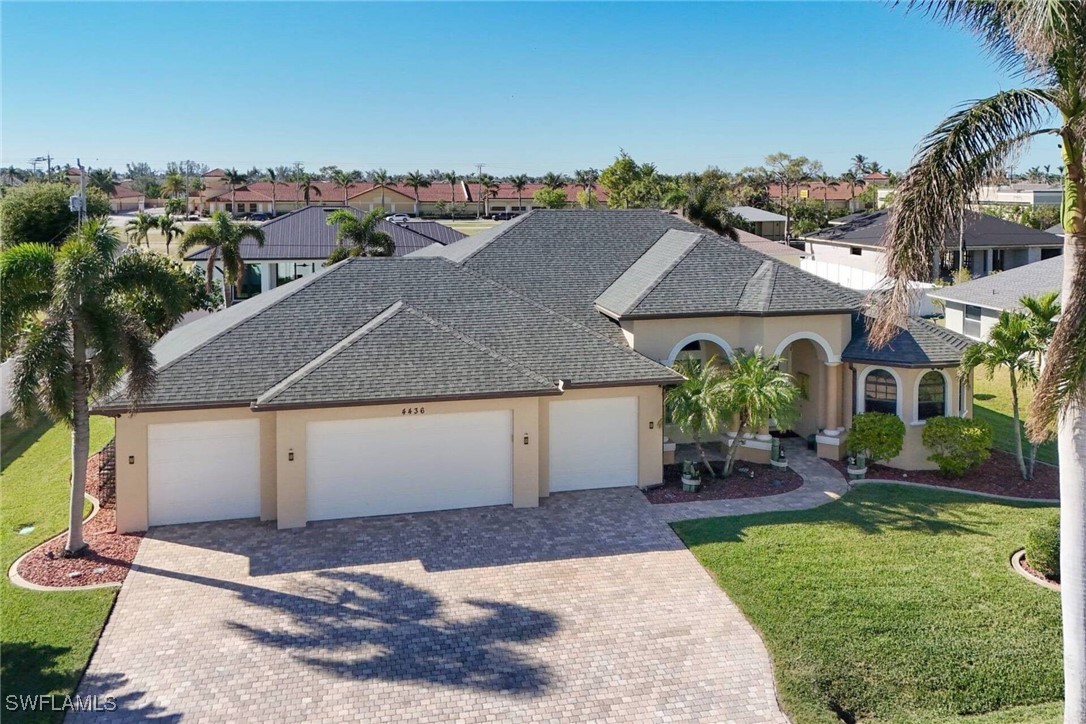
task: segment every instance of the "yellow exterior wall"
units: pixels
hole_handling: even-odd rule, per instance
[[[691,335],[710,334],[723,339],[734,350],[741,348],[750,351],[760,344],[767,354],[775,354],[782,343],[795,335],[817,335],[824,340],[834,359],[839,359],[851,336],[851,317],[847,314],[782,316],[776,317],[701,317],[666,319],[642,319],[621,323],[628,338],[632,338],[634,349],[652,359],[666,362],[677,344]]]
[[[274,438],[276,421],[274,413],[254,413],[247,407],[161,412],[146,412],[133,415],[122,415],[116,419],[116,515],[118,531],[124,533],[146,530],[148,525],[148,436],[147,429],[149,425],[188,422],[215,421],[242,419],[249,420],[256,414],[260,422],[260,462],[261,520],[273,519],[276,507],[275,494],[276,467],[273,447],[267,443]]]
[[[140,413],[117,418],[117,522],[121,532],[146,530],[148,523],[147,427],[154,424],[260,418],[260,447],[261,520],[276,520],[280,528],[301,527],[307,523],[306,455],[307,423],[317,421],[400,417],[403,404],[258,412],[254,413],[248,407]],[[513,419],[513,507],[535,507],[549,492],[547,484],[548,446],[548,405],[550,401],[635,396],[638,400],[638,485],[645,487],[662,483],[662,390],[657,386],[573,389],[557,397],[531,397],[425,403],[428,415],[510,409]]]

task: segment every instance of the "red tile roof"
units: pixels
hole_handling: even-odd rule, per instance
[[[865,180],[874,181],[889,181],[889,176],[883,173],[879,172],[873,172],[867,174],[863,177]]]
[[[215,168],[203,174],[201,178],[217,177],[221,177],[225,176],[225,170],[221,168]]]
[[[254,182],[237,189],[234,196],[238,202],[271,202],[272,182]],[[424,188],[419,187],[419,200],[423,203],[434,203],[440,200],[449,201],[452,191],[447,183],[440,182]],[[344,190],[330,182],[320,181],[313,184],[321,193],[311,192],[311,201],[342,201]],[[275,184],[276,201],[300,201],[304,199],[297,184],[279,182]],[[387,196],[386,201],[414,200],[414,189],[402,184],[390,184],[385,187]],[[375,190],[379,193],[381,187],[366,182],[351,185],[348,189],[348,199],[354,198],[362,194]],[[232,195],[229,188],[207,197],[209,201],[229,201]],[[463,187],[458,182],[455,192],[455,201],[459,203],[465,202]]]
[[[145,196],[144,193],[123,185],[118,185],[110,195],[110,198],[115,198],[119,199],[124,198],[140,198]]]
[[[815,200],[825,200],[848,201],[853,197],[848,185],[842,182],[837,188],[831,187],[826,188],[821,184],[802,184],[789,190],[791,198],[800,198],[800,190],[808,190],[808,198]],[[780,186],[771,183],[768,190],[769,198],[774,199],[781,199]],[[862,186],[856,186],[856,193],[859,194],[862,190]]]
[[[498,188],[497,195],[490,198],[502,201],[516,201],[518,196],[516,191],[510,183],[501,183]],[[568,203],[577,203],[577,193],[583,190],[582,186],[570,183],[566,185],[564,189]],[[526,201],[530,201],[537,190],[544,188],[543,183],[529,183],[521,193],[521,198]],[[605,204],[608,197],[606,189],[597,186],[594,190],[597,199]],[[470,190],[473,195],[478,193],[478,184],[470,183]]]

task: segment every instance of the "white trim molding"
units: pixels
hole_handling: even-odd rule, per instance
[[[809,331],[799,331],[791,334],[784,338],[777,346],[773,356],[781,356],[790,344],[796,341],[807,340],[814,342],[822,349],[826,357],[825,364],[832,365],[836,365],[841,363],[841,359],[840,354],[834,353],[832,347],[826,339],[817,333]]]
[[[695,341],[699,341],[703,340],[713,342],[722,348],[728,356],[729,360],[734,359],[734,351],[730,344],[722,338],[712,333],[699,332],[688,335],[674,345],[668,357],[663,363],[667,366],[672,366],[677,356],[687,344]]]
[[[903,408],[903,395],[904,389],[902,381],[899,375],[892,368],[874,365],[862,369],[857,376],[856,391],[856,405],[858,414],[866,411],[864,390],[866,378],[871,372],[878,370],[884,371],[888,373],[894,378],[897,390],[896,399],[896,413],[898,417],[904,421]]]

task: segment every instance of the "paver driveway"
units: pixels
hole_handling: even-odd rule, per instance
[[[315,523],[300,531],[277,531],[272,523],[238,522],[156,528],[145,541],[78,693],[116,696],[120,707],[108,720],[162,718],[190,721],[671,721],[752,722],[785,721],[776,704],[769,658],[754,630],[635,488],[556,494],[535,510],[495,508]]]

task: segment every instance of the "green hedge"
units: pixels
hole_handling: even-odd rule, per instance
[[[897,456],[901,452],[906,431],[904,423],[896,415],[884,413],[868,412],[854,415],[847,440],[847,448],[850,453],[862,453],[868,456],[869,462],[880,460],[886,461]]]
[[[1026,561],[1032,569],[1052,580],[1059,580],[1060,556],[1060,532],[1059,517],[1058,513],[1053,515],[1043,523],[1029,532],[1026,539],[1025,552]]]
[[[992,441],[992,432],[990,427],[982,421],[953,417],[935,417],[927,419],[922,435],[922,442],[932,453],[927,459],[935,463],[943,474],[949,477],[959,477],[966,472],[978,466],[989,458]]]

